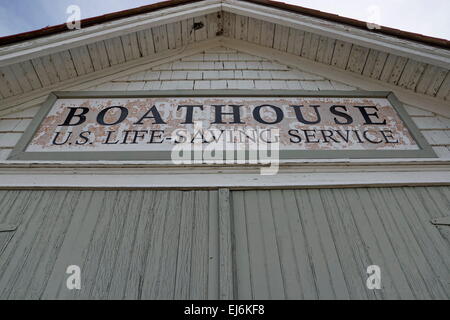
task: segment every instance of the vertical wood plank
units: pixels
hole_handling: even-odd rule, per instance
[[[191,257],[191,272],[190,299],[198,299],[205,300],[208,296],[208,274],[209,270],[208,265],[209,256],[208,243],[208,237],[209,221],[208,217],[209,213],[208,198],[208,191],[195,191],[195,200],[194,219]]]
[[[133,33],[122,36],[121,35],[121,39],[124,50],[125,56],[126,61],[129,61],[140,58],[141,56],[137,39],[137,35],[136,33]]]
[[[57,212],[60,208],[66,196],[67,192],[63,191],[56,191],[51,194],[48,194],[45,202],[41,202],[31,218],[25,226],[20,225],[16,232],[25,229],[27,232],[21,232],[22,236],[20,242],[16,242],[14,245],[10,243],[8,248],[14,249],[14,254],[11,258],[6,268],[1,271],[2,277],[0,281],[0,297],[6,299],[17,294],[22,290],[25,290],[27,286],[23,287],[25,281],[27,285],[32,274],[32,270],[39,261],[39,252],[38,248],[44,246],[49,234],[51,227],[55,221],[57,216]],[[22,275],[22,271],[27,272]]]
[[[218,32],[219,32],[219,19],[220,13],[215,12],[206,15],[206,24],[207,38],[210,39],[216,37]]]
[[[393,84],[398,85],[399,80],[405,68],[408,58],[398,56],[395,63],[388,81]]]
[[[230,37],[230,32],[231,24],[230,17],[231,13],[230,12],[222,11],[223,18],[222,16],[223,22],[223,35],[226,37]]]
[[[248,17],[246,16],[236,15],[235,24],[235,38],[239,40],[245,40],[245,42],[248,38]]]
[[[436,75],[434,76],[425,92],[429,95],[434,96],[436,96],[444,81],[446,77],[450,73],[447,69],[441,68],[437,68]]]
[[[416,297],[423,300],[429,294],[425,284],[417,271],[417,262],[412,260],[408,252],[410,248],[403,247],[403,238],[404,224],[397,224],[390,219],[389,214],[386,218],[382,217],[385,199],[378,199],[378,201],[373,201],[366,189],[357,189],[356,191],[364,210],[371,225],[376,232],[383,252],[386,257],[386,263],[389,267],[397,262],[390,257],[395,257],[398,261],[402,272],[407,280]],[[389,202],[390,206],[389,211],[394,211],[395,203]],[[386,268],[380,266],[383,271]],[[383,281],[382,286],[387,282]],[[398,227],[398,230],[394,229]]]
[[[195,40],[197,41],[201,41],[207,39],[207,31],[206,20],[206,16],[202,15],[194,18],[194,24],[196,23],[204,25],[202,27],[198,29],[193,31]]]
[[[18,299],[22,298],[36,300],[41,298],[44,292],[52,271],[53,270],[58,257],[61,253],[61,248],[63,244],[65,235],[70,225],[74,213],[80,200],[81,192],[79,191],[68,191],[64,201],[58,211],[54,212],[56,216],[54,225],[50,227],[47,233],[47,238],[43,243],[41,248],[33,250],[36,256],[29,260],[39,261],[38,266],[33,266],[34,272],[21,271],[27,274],[21,277],[22,283],[19,287],[26,288],[26,292],[22,293],[15,291],[16,296]],[[30,280],[26,280],[27,275],[32,278]]]
[[[151,55],[155,53],[155,50],[153,40],[153,36],[150,29],[145,29],[147,30],[142,30],[137,32],[137,37],[139,46],[143,56],[147,56]]]
[[[250,255],[251,277],[252,290],[253,294],[253,299],[270,299],[270,294],[267,279],[267,273],[265,259],[265,252],[263,244],[263,237],[258,208],[257,207],[258,199],[256,191],[247,191],[244,200],[248,229],[248,242]]]
[[[380,74],[379,80],[384,81],[388,81],[396,63],[397,56],[390,54],[388,54],[381,73]]]
[[[112,218],[113,220],[112,213],[116,204],[118,193],[117,191],[107,191],[103,194],[101,194],[104,198],[98,203],[101,204],[100,214],[95,221],[95,232],[92,233],[92,236],[86,244],[87,246],[82,265],[79,266],[83,272],[84,278],[82,290],[76,290],[76,292],[65,290],[62,293],[62,298],[67,298],[67,296],[77,299],[86,299],[92,297],[93,291],[96,286],[103,285],[98,283],[97,274],[99,270],[100,262],[102,258],[102,254],[105,247]]]
[[[23,69],[20,63],[17,63],[10,66],[10,67],[20,86],[23,91],[23,92],[27,92],[33,90],[31,85],[27,78]]]
[[[253,297],[251,279],[252,275],[251,271],[250,254],[248,246],[248,240],[247,225],[245,207],[245,199],[244,201],[245,193],[242,191],[233,191],[232,196],[233,219],[234,225],[233,223],[234,233],[233,231],[235,246],[235,270],[237,287],[236,290],[236,299],[251,300]]]
[[[320,190],[320,195],[328,222],[328,224],[332,232],[341,265],[342,265],[346,282],[349,288],[349,295],[351,299],[374,299],[376,296],[376,292],[371,292],[366,287],[366,275],[365,271],[368,266],[360,256],[360,249],[355,235],[349,235],[346,230],[343,219],[340,216],[340,210],[345,210],[345,208],[341,208],[337,203],[332,190],[328,189]]]
[[[219,262],[219,299],[224,300],[230,300],[234,298],[234,281],[232,272],[233,268],[232,244],[231,233],[232,220],[230,209],[230,194],[228,189],[219,189],[219,230],[219,247],[220,251]]]
[[[392,201],[386,202],[387,199],[393,200],[384,190],[377,189],[373,190],[359,190],[366,197],[372,199],[377,204],[382,201],[378,208],[378,212],[383,215],[384,225],[399,258],[407,276],[410,281],[416,295],[422,298],[434,297],[438,299],[446,296],[436,278],[430,277],[425,281],[421,275],[433,273],[428,265],[428,263],[420,249],[414,235],[411,231],[412,230],[406,221],[402,219],[402,215],[399,211],[404,211],[406,208],[401,201]],[[429,257],[432,257],[433,265],[440,264],[434,259],[438,258],[433,251],[429,253]],[[386,203],[390,203],[387,211],[386,209]],[[397,189],[393,193],[397,193]]]
[[[446,76],[438,90],[436,94],[436,97],[442,99],[447,97],[450,92],[450,71],[448,71]]]
[[[314,268],[312,264],[311,257],[308,252],[308,245],[305,236],[304,226],[302,224],[302,220],[300,217],[301,212],[299,210],[295,197],[294,190],[283,190],[283,199],[286,209],[285,214],[292,237],[292,241],[294,249],[294,252],[301,284],[302,292],[302,299],[318,299],[317,290],[315,282]]]
[[[180,245],[179,240],[180,232],[185,226],[181,224],[181,217],[183,192],[179,191],[170,191],[169,200],[167,204],[166,220],[165,225],[162,245],[162,252],[160,260],[161,266],[159,270],[159,283],[149,298],[154,299],[173,299],[176,278],[178,249]]]
[[[193,41],[193,32],[192,28],[193,24],[193,19],[187,19],[181,21],[181,30],[182,40],[182,44],[185,45]]]
[[[347,70],[360,74],[361,74],[364,68],[369,53],[369,49],[361,46],[353,45],[350,53],[349,62],[348,60]]]
[[[347,65],[349,59],[349,55],[352,47],[351,43],[340,41],[342,40],[337,40],[336,42],[332,60],[331,59],[331,64],[334,66],[344,69],[348,66]]]
[[[61,296],[65,296],[69,297],[69,291],[66,287],[65,282],[66,275],[66,270],[69,265],[74,265],[83,266],[83,261],[82,252],[87,249],[90,240],[95,226],[99,210],[100,206],[105,195],[101,192],[86,191],[81,193],[71,221],[67,231],[59,253],[44,290],[40,298],[45,299],[55,299]],[[82,291],[84,287],[84,272],[82,268]]]
[[[331,64],[331,60],[334,52],[334,49],[336,41],[335,39],[327,38],[329,37],[320,36],[319,41],[318,51],[317,52],[316,61],[321,62],[327,64]]]
[[[273,46],[274,38],[275,26],[274,24],[269,22],[264,21],[262,22],[261,31],[261,42],[260,44],[264,46],[271,47]]]
[[[426,64],[412,60],[408,60],[408,61],[402,74],[398,82],[398,85],[407,89],[415,91],[416,85],[417,87],[418,82],[424,71],[426,66]]]
[[[218,300],[220,295],[219,292],[219,265],[220,261],[219,236],[219,214],[218,216],[219,208],[218,191],[214,190],[210,190],[208,196],[208,201],[209,205],[208,210],[208,257],[209,255],[208,264],[208,299]]]
[[[176,48],[176,42],[175,27],[175,23],[171,23],[167,24],[167,29],[168,47],[170,49],[172,49]]]
[[[194,221],[195,195],[195,191],[189,191],[187,192],[183,192],[183,197],[181,215],[181,222],[180,237],[178,249],[178,254],[176,274],[175,291],[174,299],[190,299],[191,281],[190,280],[191,270],[191,261],[192,257],[191,255]]]
[[[114,38],[105,40],[105,44],[108,56],[109,62],[111,66],[119,64],[124,62],[125,60],[125,56],[122,43],[119,37]]]
[[[5,76],[3,72],[2,73],[0,68],[0,95],[4,98],[6,98],[11,96],[14,94],[11,90],[5,78]]]
[[[115,245],[116,251],[112,254],[116,261],[112,272],[111,279],[108,287],[109,288],[100,293],[103,297],[107,296],[108,299],[123,299],[125,293],[128,277],[129,270],[131,267],[131,258],[133,254],[137,227],[141,210],[142,210],[143,195],[143,191],[137,190],[132,192],[122,191],[128,204],[123,203],[123,208],[127,210],[120,212],[124,217],[123,227],[122,232]]]
[[[156,216],[156,222],[160,221],[158,217],[159,213],[155,211],[156,206],[158,206],[158,202],[156,198],[160,193],[156,191],[144,191],[141,209],[139,215],[139,219],[138,226],[136,230],[136,240],[133,245],[134,246],[130,262],[126,286],[124,294],[124,299],[141,299],[144,282],[146,280],[145,275],[147,261],[152,238],[153,222]]]
[[[162,244],[164,237],[165,224],[167,209],[170,191],[156,191],[155,203],[152,210],[154,213],[148,241],[149,241],[149,245],[145,263],[145,270],[141,277],[140,281],[141,293],[138,299],[150,299],[154,294],[155,290],[158,290],[159,284],[159,279],[161,264],[162,248]]]
[[[31,60],[33,66],[43,87],[47,86],[51,84],[49,77],[45,69],[42,61],[41,58],[35,58]],[[0,79],[2,78],[2,74],[0,72]]]
[[[335,240],[329,226],[322,200],[318,189],[312,189],[307,191],[299,190],[299,193],[308,198],[308,200],[312,206],[312,214],[316,224],[319,235],[321,246],[322,244],[322,249],[326,258],[328,269],[330,273],[334,293],[337,299],[348,299],[350,298],[346,280],[342,269],[341,262],[338,256],[336,248]]]
[[[164,51],[168,49],[168,45],[167,30],[166,25],[161,25],[163,26],[159,26],[152,28],[152,31],[155,48],[155,52],[159,52]]]
[[[304,192],[300,192],[300,190],[295,190],[294,195],[297,203],[300,220],[302,225],[306,240],[308,256],[311,258],[311,265],[317,290],[318,298],[321,299],[335,299],[335,295],[332,284],[331,275],[327,265],[326,258],[323,251],[319,235],[317,231],[317,227],[315,223],[311,206],[307,197],[304,196]]]
[[[248,27],[249,25],[248,32],[248,41],[258,44],[260,43],[261,33],[262,21],[258,19],[253,18],[249,18]]]
[[[182,26],[180,21],[174,23],[174,28],[175,42],[175,46],[176,48],[180,48],[182,45]]]
[[[386,237],[376,236],[385,230],[383,229],[377,229],[369,219],[372,218],[365,211],[362,202],[354,189],[348,190],[340,190],[348,203],[356,225],[364,242],[371,260],[369,265],[378,265],[384,272],[384,280],[382,284],[383,289],[381,293],[390,299],[395,297],[405,299],[411,299],[415,298],[412,288],[401,267],[397,257]]]
[[[3,82],[7,84],[6,85],[9,91],[10,92],[14,95],[16,95],[20,94],[24,92],[19,83],[13,71],[10,66],[5,66],[0,68],[0,77],[3,78]]]
[[[292,240],[291,229],[289,228],[288,219],[286,219],[286,208],[284,198],[281,190],[269,190],[270,201],[272,205],[271,207],[275,228],[276,241],[279,255],[281,272],[286,299],[302,299],[303,295],[301,285],[301,280],[297,263],[295,257],[295,249]]]
[[[77,77],[77,73],[70,53],[68,50],[66,50],[59,53],[60,55],[66,70],[67,74],[70,79]],[[103,66],[104,62],[105,59],[107,62],[107,57],[106,50],[102,50],[104,51],[99,51],[99,55],[105,55],[101,57],[101,62]],[[97,47],[101,47],[101,45],[97,43]],[[109,64],[105,66],[105,67],[110,65]]]

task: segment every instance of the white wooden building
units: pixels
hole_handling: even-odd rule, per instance
[[[67,30],[65,24],[0,39],[0,299],[75,299],[79,298],[126,299],[449,299],[450,287],[450,42],[384,27],[370,29],[365,23],[313,10],[265,0],[173,0],[81,21],[80,30]],[[56,147],[50,143],[61,124],[52,128],[52,116],[69,105],[108,101],[162,99],[208,101],[207,99],[271,101],[290,98],[345,104],[386,98],[393,113],[389,121],[393,128],[403,128],[402,144],[394,147],[383,132],[386,142],[379,146],[333,144],[329,139],[314,147],[298,143],[294,152],[281,153],[277,174],[261,175],[261,163],[212,164],[208,163],[179,164],[151,152],[121,143],[103,149],[95,145]],[[72,265],[81,267],[81,290],[66,287],[67,267]],[[367,287],[368,266],[380,266],[381,289]],[[381,119],[381,112],[362,110],[368,118],[358,128]],[[83,113],[74,113],[72,118],[82,119]],[[281,130],[287,129],[273,121]]]

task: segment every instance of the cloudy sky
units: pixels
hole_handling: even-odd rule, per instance
[[[382,25],[436,37],[450,39],[450,20],[448,16],[450,9],[450,0],[444,0],[283,0],[285,2],[370,22],[375,22]],[[81,19],[158,2],[160,0],[13,0],[0,0],[0,36],[4,36],[37,29],[50,25],[60,24],[66,21],[69,16],[66,12],[69,5],[75,4],[81,8]]]

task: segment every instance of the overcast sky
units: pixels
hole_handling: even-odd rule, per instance
[[[360,20],[378,23],[382,25],[436,37],[450,39],[450,20],[448,15],[450,11],[450,0],[285,0],[285,2],[353,18]],[[81,9],[81,19],[158,2],[154,0],[0,0],[0,36],[15,34],[65,22],[69,16],[66,12],[68,6],[72,4],[78,5]]]

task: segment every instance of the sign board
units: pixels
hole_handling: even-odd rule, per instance
[[[279,91],[270,93],[250,91],[222,91],[210,92],[178,91],[174,92],[124,92],[61,92],[52,94],[12,154],[9,159],[62,160],[170,160],[173,149],[181,144],[199,144],[205,147],[220,140],[225,142],[224,149],[233,148],[233,144],[245,145],[259,139],[269,143],[277,142],[281,159],[310,158],[368,158],[391,157],[435,157],[434,153],[392,93],[380,92],[306,92]]]

